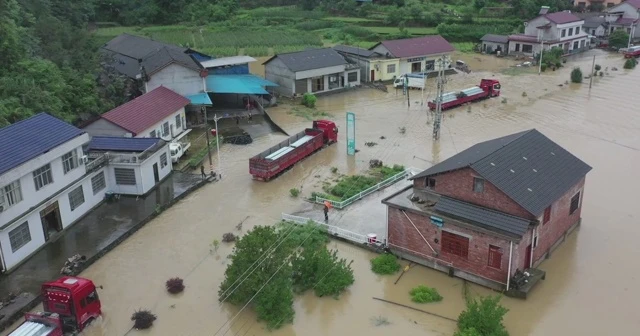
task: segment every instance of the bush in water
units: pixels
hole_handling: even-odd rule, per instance
[[[384,275],[396,273],[400,270],[401,266],[397,260],[397,257],[392,254],[386,253],[375,258],[371,259],[371,268],[374,273],[378,274],[382,274]]]
[[[176,294],[184,291],[185,287],[183,283],[183,279],[176,277],[170,279],[166,281],[166,287],[168,292],[172,294]]]
[[[575,67],[572,71],[570,77],[572,83],[582,83],[583,77],[583,75],[581,70],[579,67]]]
[[[309,93],[306,93],[303,95],[302,104],[309,108],[314,108],[317,101],[317,97],[313,94]]]
[[[437,302],[442,301],[443,298],[438,292],[435,288],[428,287],[423,285],[411,289],[410,294],[412,301],[418,303],[426,303]]]
[[[134,328],[139,330],[142,329],[149,329],[153,324],[153,323],[158,317],[152,313],[148,310],[142,310],[135,311],[130,320],[134,321]]]
[[[624,64],[623,68],[626,69],[634,69],[638,62],[635,58],[630,58],[632,59],[627,59]]]

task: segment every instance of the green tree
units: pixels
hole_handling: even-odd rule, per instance
[[[460,331],[456,336],[474,336],[478,335],[497,336],[507,336],[509,335],[502,322],[504,317],[509,310],[500,305],[500,296],[489,296],[473,299],[468,301],[466,310],[459,315],[458,322],[458,327]]]
[[[570,75],[571,82],[574,83],[582,83],[583,78],[583,74],[580,68],[579,67],[575,67],[572,71]]]
[[[486,5],[486,0],[474,0],[473,3],[474,8],[477,10],[479,10],[485,7]]]
[[[609,36],[609,46],[616,48],[624,48],[628,46],[629,36],[627,32],[622,29],[620,29],[613,31]]]
[[[24,55],[25,51],[21,43],[21,30],[16,21],[20,16],[20,8],[16,0],[2,0],[0,4],[0,70],[4,70],[11,69]]]

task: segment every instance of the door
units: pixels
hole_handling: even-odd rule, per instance
[[[411,64],[411,71],[412,73],[421,72],[422,70],[422,62],[416,62]]]
[[[49,240],[51,236],[58,232],[62,231],[62,225],[59,207],[59,205],[57,201],[43,209],[40,213],[42,225],[45,239],[45,242]]]
[[[375,70],[371,70],[371,75],[370,75],[372,83],[374,80],[375,82]]]
[[[530,245],[526,248],[525,255],[525,263],[523,268],[526,269],[530,268],[532,255],[532,246]]]
[[[153,170],[155,184],[159,182],[159,175],[158,164],[156,163],[153,164]]]

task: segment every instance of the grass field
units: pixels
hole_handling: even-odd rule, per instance
[[[474,48],[476,44],[472,42],[453,42],[451,43],[457,51],[465,53],[469,53],[474,52]]]
[[[410,27],[406,28],[409,33],[413,35],[433,35],[438,33],[435,27]],[[382,34],[398,33],[400,28],[394,27],[366,27],[366,29],[370,30],[375,33]]]
[[[323,20],[335,21],[346,22],[350,23],[367,22],[376,22],[380,20],[377,20],[364,18],[354,17],[327,17],[322,19],[325,19]]]

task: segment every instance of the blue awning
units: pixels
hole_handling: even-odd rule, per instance
[[[274,83],[257,76],[249,74],[235,75],[213,75],[209,75],[206,79],[207,88],[209,92],[218,93],[254,94],[268,94],[264,87],[271,86],[279,86]]]
[[[190,100],[192,105],[212,105],[212,101],[207,93],[198,93],[200,94],[190,95],[185,97]]]

